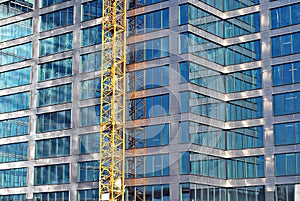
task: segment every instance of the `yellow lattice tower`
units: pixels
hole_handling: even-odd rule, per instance
[[[99,200],[104,200],[117,201],[124,200],[124,190],[125,152],[125,101],[126,55],[126,0],[103,0],[102,34],[102,57],[101,80],[100,114],[100,163]]]

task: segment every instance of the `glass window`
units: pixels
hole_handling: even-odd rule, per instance
[[[96,1],[92,1],[82,4],[82,21],[85,21],[102,17],[102,0],[94,0]]]
[[[260,18],[259,13],[254,13],[225,20],[222,19],[202,9],[198,8],[193,5],[188,4],[180,5],[180,25],[188,23],[193,25],[199,28],[209,32],[222,38],[227,38],[239,36],[259,32],[260,30]]]
[[[93,79],[80,82],[81,83],[80,87],[80,98],[81,100],[93,98],[99,98],[100,96],[100,91],[101,87],[100,84],[100,80],[98,77],[97,79]]]
[[[72,92],[72,84],[68,84],[64,85],[56,86],[48,88],[38,89],[38,106],[43,106],[59,104],[64,103],[71,102]]]
[[[37,133],[47,132],[51,131],[67,129],[71,128],[71,110],[65,110],[67,111],[62,111],[54,112],[50,113],[38,114],[37,121]]]
[[[297,33],[288,34],[274,37],[270,38],[272,39],[272,57],[282,56],[299,53],[300,51],[300,49],[297,44],[300,39],[300,32],[295,32]]]
[[[48,201],[50,199],[52,201],[69,201],[69,192],[67,191],[61,191],[59,192],[51,192],[35,193],[33,195],[34,201]]]
[[[40,81],[44,81],[63,77],[72,75],[72,58],[66,58],[68,59],[64,59],[50,62],[42,64],[39,65],[39,76],[38,80]]]
[[[80,108],[80,125],[81,127],[86,126],[99,125],[100,123],[100,105],[94,105],[96,106],[91,106]]]
[[[30,92],[23,92],[21,93],[15,94],[3,96],[0,96],[0,114],[2,113],[13,112],[22,110],[26,110],[30,108]]]
[[[100,151],[100,137],[99,133],[93,133],[89,134],[79,135],[79,152],[80,154],[97,153]]]
[[[125,195],[125,200],[134,200],[138,201],[142,200],[151,201],[170,201],[170,189],[169,184],[164,184],[160,185],[142,186],[126,186]]]
[[[230,65],[248,62],[260,60],[261,58],[261,49],[259,40],[242,43],[224,47],[216,43],[207,40],[197,35],[190,33],[181,33],[180,36],[180,45],[179,50],[180,54],[185,53],[191,53],[214,62],[221,65]]]
[[[67,34],[63,34],[40,40],[40,57],[45,56],[53,54],[70,50],[73,48],[73,33],[65,33]]]
[[[98,181],[99,179],[99,161],[90,161],[86,162],[82,162],[78,163],[78,182],[89,182]]]
[[[32,42],[27,43],[23,44],[22,44],[11,47],[0,49],[0,66],[3,65],[10,64],[27,60],[32,58]]]
[[[162,2],[167,0],[131,0],[127,2],[127,7],[128,9],[132,9],[141,7],[157,3]]]
[[[161,176],[165,176],[169,175],[169,157],[168,153],[163,155],[153,155],[134,157],[130,157],[126,158],[126,169],[127,175],[126,173],[126,178],[135,178],[146,177]],[[144,167],[146,168],[141,168]]]
[[[70,0],[42,0],[41,3],[41,7],[45,7],[50,6],[56,4],[57,4],[68,1]]]
[[[146,61],[169,56],[169,37],[165,37],[157,39],[151,40],[150,40],[129,45],[128,48],[127,64],[131,64],[137,62]]]
[[[259,0],[247,0],[242,2],[238,0],[226,0],[221,2],[217,0],[200,0],[200,1],[205,3],[221,11],[225,11],[236,10],[236,9],[248,7],[253,6],[259,4]]]
[[[67,8],[53,12],[42,15],[41,16],[41,32],[46,31],[57,28],[73,24],[73,7],[68,7],[70,8]]]
[[[282,176],[295,175],[299,175],[300,173],[298,166],[299,166],[300,162],[300,153],[286,153],[284,154],[276,154],[275,157],[275,162],[276,176]]]
[[[83,29],[82,30],[82,41],[81,45],[82,47],[94,45],[99,44],[101,43],[102,27],[101,25],[97,25],[99,26],[90,27]]]
[[[5,26],[0,26],[0,31],[1,33],[0,38],[0,42],[2,42],[10,40],[27,36],[32,34],[32,19],[25,19],[27,20],[19,21],[11,24],[3,25]],[[1,9],[1,5],[0,3],[0,7]]]
[[[128,18],[127,20],[128,26],[128,36],[131,36],[144,33],[155,31],[169,27],[169,9],[163,9],[165,10],[160,10],[153,12]]]
[[[99,193],[98,189],[89,189],[85,190],[79,190],[77,194],[78,196],[77,201],[85,201],[98,200],[99,198]]]
[[[274,114],[275,116],[279,115],[292,114],[300,112],[298,106],[299,104],[300,92],[294,92],[290,93],[280,94],[273,95],[274,110]]]
[[[160,125],[154,125],[143,127],[134,128],[130,128],[126,129],[126,143],[127,141],[126,147],[127,149],[142,148],[147,147],[160,146],[169,144],[169,133],[170,131],[169,124],[162,124]]]
[[[167,86],[169,83],[169,66],[161,66],[163,67],[159,67],[151,68],[143,70],[128,72],[127,75],[127,86],[127,91],[134,91],[148,89],[155,88],[163,86]]]
[[[6,188],[19,187],[23,187],[27,186],[27,168],[17,168],[15,169],[4,169],[0,170],[0,188]]]
[[[42,158],[55,157],[67,156],[70,155],[70,137],[64,137],[60,138],[56,138],[41,140],[37,140],[36,143],[36,155],[35,153],[36,159]]]
[[[0,4],[0,19],[2,19],[17,15],[24,13],[30,12],[33,11],[33,1],[31,0],[24,0],[21,2],[20,2],[16,0],[9,0],[11,1],[7,1]]]
[[[10,137],[17,136],[25,135],[29,134],[29,118],[28,116],[26,117],[22,117],[11,119],[1,120],[0,123],[0,138]]]
[[[84,54],[86,55],[81,55],[81,60],[80,73],[85,73],[100,70],[101,66],[101,52],[92,52],[94,53]]]
[[[13,194],[9,195],[0,195],[0,200],[7,201],[26,201],[26,194]]]
[[[39,185],[54,184],[58,184],[69,183],[69,164],[57,164],[59,165],[40,166],[34,167],[34,185]]]
[[[298,3],[296,4],[294,4],[278,8],[271,9],[271,18],[270,16],[271,22],[271,28],[278,28],[282,27],[287,26],[298,24],[300,23],[300,14],[299,10],[300,8],[300,4]]]
[[[20,142],[22,143],[18,143],[10,144],[0,145],[0,163],[10,162],[23,161],[28,160],[28,142]]]
[[[156,96],[143,98],[137,99],[133,99],[128,101],[127,104],[129,108],[127,111],[127,119],[130,120],[146,118],[151,118],[151,117],[168,115],[169,113],[169,94],[164,94],[166,95],[162,95]]]
[[[27,68],[23,68],[10,71],[2,72],[0,74],[0,89],[2,89],[19,86],[26,85],[31,83],[31,67],[25,67]]]

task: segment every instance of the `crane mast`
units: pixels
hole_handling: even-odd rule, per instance
[[[119,201],[123,201],[125,188],[124,179],[125,163],[124,165],[125,157],[125,97],[126,75],[126,0],[103,0],[102,34],[101,83],[100,110],[100,157],[99,190],[99,200]]]

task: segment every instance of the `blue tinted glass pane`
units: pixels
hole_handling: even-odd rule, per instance
[[[292,16],[291,14],[292,20],[292,24],[299,24],[300,22],[300,4],[294,4],[296,5],[292,5],[291,10]]]
[[[271,10],[271,28],[276,28],[280,27],[280,9],[275,9]]]
[[[275,37],[273,38],[272,39],[272,57],[276,57],[281,55],[281,48],[280,43],[281,45],[280,37]]]
[[[298,33],[296,33],[292,34],[292,46],[293,44],[292,49],[292,53],[299,53],[300,51],[300,44],[299,46],[300,42],[300,32]]]
[[[291,24],[291,18],[290,7],[288,6],[286,7],[284,7],[280,8],[281,20],[281,25],[283,26],[287,26]]]

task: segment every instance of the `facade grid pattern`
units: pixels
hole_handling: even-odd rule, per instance
[[[177,1],[173,0],[128,0],[127,60],[126,141],[126,194],[126,201],[160,200],[167,201],[294,201],[300,191],[300,33],[300,0],[222,0]],[[101,30],[102,0],[2,0],[0,4],[0,200],[37,201],[83,201],[98,200],[99,150],[99,128],[101,57]]]

